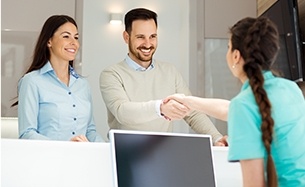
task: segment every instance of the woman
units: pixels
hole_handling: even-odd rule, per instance
[[[172,96],[166,99],[175,99],[193,109],[198,109],[211,114],[215,117],[223,119],[228,119],[229,151],[229,161],[240,161],[243,178],[244,187],[262,187],[267,186],[272,187],[276,186],[287,187],[305,186],[305,143],[301,143],[305,141],[305,101],[301,91],[295,82],[274,76],[271,71],[271,67],[277,55],[279,48],[279,36],[276,26],[267,18],[259,17],[261,18],[245,18],[237,22],[230,30],[231,35],[228,46],[228,51],[226,56],[228,65],[233,75],[239,79],[243,84],[240,92],[228,105],[228,101],[189,97],[183,97],[183,95],[178,95]]]
[[[78,51],[79,47],[77,24],[71,17],[64,15],[55,15],[48,18],[44,24],[40,34],[34,51],[33,60],[31,65],[19,82],[18,87],[18,101],[13,105],[18,105],[19,136],[23,139],[37,139],[54,140],[83,142],[92,141],[102,141],[102,138],[97,134],[93,119],[91,99],[91,93],[88,82],[77,74],[73,68],[73,61]]]

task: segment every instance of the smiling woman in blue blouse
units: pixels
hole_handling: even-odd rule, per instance
[[[90,86],[87,81],[76,73],[73,67],[73,61],[79,49],[79,43],[78,38],[79,36],[76,22],[71,17],[64,15],[55,15],[48,18],[44,24],[38,39],[34,52],[32,64],[20,80],[18,86],[18,101],[12,105],[18,105],[19,138],[27,139],[53,140],[82,142],[93,141],[102,141],[101,136],[97,133],[93,118]]]

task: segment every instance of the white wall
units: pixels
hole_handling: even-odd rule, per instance
[[[232,0],[228,1],[216,0],[204,0],[204,10],[201,14],[205,21],[197,20],[204,23],[201,35],[204,36],[204,40],[200,41],[203,49],[201,54],[204,54],[201,58],[204,62],[203,68],[198,68],[199,70],[197,79],[204,80],[202,83],[203,87],[199,87],[198,90],[202,88],[202,92],[198,91],[199,93],[204,93],[204,97],[222,98],[230,100],[239,93],[242,84],[237,78],[233,76],[227,65],[226,58],[228,39],[229,35],[228,34],[229,27],[233,25],[239,20],[245,17],[256,17],[256,1],[252,0]],[[211,118],[215,125],[222,134],[227,134],[227,122]]]
[[[28,0],[24,1],[20,0],[2,0],[1,3],[1,86],[1,116],[17,116],[17,109],[10,107],[14,100],[11,100],[17,96],[17,83],[20,78],[28,67],[30,63],[35,43],[43,24],[48,17],[55,14],[65,14],[75,17],[75,0]]]
[[[154,10],[158,15],[158,33],[159,43],[155,58],[164,61],[170,62],[174,64],[182,74],[188,83],[189,58],[188,53],[189,49],[188,45],[189,21],[189,1],[183,0],[157,0],[153,1],[125,0],[93,0],[87,1],[83,0],[82,19],[76,21],[83,24],[82,31],[82,52],[81,56],[82,66],[82,75],[87,76],[92,88],[94,108],[94,115],[97,126],[97,130],[102,134],[105,140],[108,130],[106,108],[101,96],[99,88],[99,76],[101,71],[106,67],[122,60],[126,57],[128,48],[122,37],[122,33],[124,29],[124,25],[109,25],[109,13],[122,13],[124,16],[127,11],[136,7],[144,7]],[[188,126],[181,122],[174,131],[188,132]]]
[[[54,14],[65,14],[69,15],[74,18],[75,14],[75,0],[64,0],[66,1],[58,0],[28,0],[24,1],[20,0],[1,0],[1,30],[6,29],[16,31],[32,31],[39,32],[42,27],[42,25],[48,17]]]

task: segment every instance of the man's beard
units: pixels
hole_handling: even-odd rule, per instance
[[[145,62],[151,62],[153,55],[155,51],[153,51],[154,49],[154,47],[150,47],[150,48],[153,52],[150,54],[152,55],[146,56],[140,54],[142,53],[134,50],[133,49],[131,46],[132,45],[129,45],[129,49],[130,53],[134,56],[139,60]],[[137,49],[139,50],[144,47],[139,47]],[[144,48],[147,49],[149,48]]]

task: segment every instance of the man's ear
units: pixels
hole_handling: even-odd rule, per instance
[[[129,40],[129,35],[126,30],[125,32],[124,30],[123,34],[123,38],[126,44],[128,44]]]

